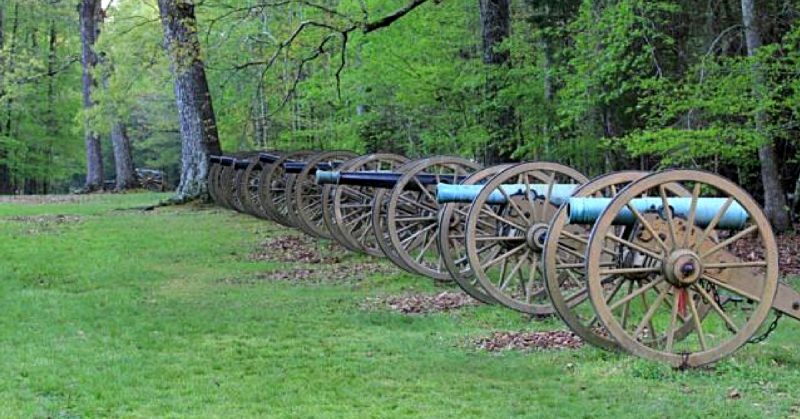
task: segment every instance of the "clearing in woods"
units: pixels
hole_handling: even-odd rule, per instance
[[[396,417],[629,416],[633,417],[762,416],[800,417],[800,324],[786,319],[764,344],[749,345],[711,369],[681,372],[650,362],[574,344],[565,333],[551,334],[564,341],[548,351],[487,351],[508,340],[512,346],[536,341],[544,334],[519,332],[564,330],[559,320],[531,321],[506,309],[465,303],[453,288],[395,270],[388,262],[346,253],[330,243],[305,240],[296,231],[213,207],[189,206],[145,212],[127,209],[161,200],[165,195],[135,194],[79,197],[4,199],[0,208],[0,415],[13,417],[156,416]]]

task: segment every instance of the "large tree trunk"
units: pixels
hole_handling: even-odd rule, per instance
[[[0,194],[5,194],[10,193],[10,171],[7,165],[1,162],[0,163]],[[3,4],[0,4],[0,50],[2,50],[5,44],[5,29],[4,24],[5,20]],[[7,153],[0,145],[0,161],[4,161]],[[5,92],[0,89],[0,100],[5,96]],[[3,75],[0,71],[0,86],[2,86],[2,79]],[[0,135],[3,135],[3,127],[0,125]]]
[[[479,0],[481,31],[482,39],[483,63],[489,66],[489,74],[486,89],[486,100],[490,107],[487,112],[486,121],[489,137],[484,156],[484,165],[490,165],[510,161],[510,155],[515,147],[507,143],[513,140],[514,110],[511,106],[503,106],[496,103],[498,90],[503,86],[500,78],[495,73],[496,69],[508,65],[510,57],[508,52],[497,50],[503,41],[509,37],[511,25],[509,0]]]
[[[43,193],[47,194],[49,190],[53,168],[54,146],[55,138],[58,132],[57,119],[55,108],[55,85],[57,58],[57,33],[55,20],[51,20],[50,27],[49,47],[48,56],[48,67],[47,112],[46,122],[48,135],[46,156],[47,160],[43,182]]]
[[[138,183],[133,162],[130,141],[127,131],[127,126],[123,123],[118,121],[113,124],[111,135],[115,165],[116,175],[116,190],[122,190],[131,189],[137,187]]]
[[[98,62],[98,57],[94,47],[98,37],[102,20],[101,0],[82,0],[79,7],[80,25],[80,31],[82,46],[82,64],[83,68],[82,81],[83,104],[85,111],[90,109],[95,105],[91,94],[97,84],[92,72]],[[93,191],[103,188],[103,167],[100,137],[86,122],[85,131],[85,141],[87,164],[87,171],[85,187],[85,191]]]
[[[762,112],[758,112],[756,116],[756,129],[764,138],[764,143],[759,146],[758,153],[761,166],[761,177],[764,190],[764,211],[775,229],[781,231],[789,229],[791,225],[787,210],[787,204],[777,165],[777,158],[772,140],[765,131],[766,115]],[[762,44],[761,35],[755,13],[754,0],[741,0],[743,24],[745,28],[746,43],[749,57],[755,56],[757,50]],[[763,79],[760,66],[756,65],[754,69],[756,83],[753,87],[756,99],[760,101],[762,95]]]
[[[164,46],[170,58],[170,68],[175,80],[174,87],[179,115],[179,119],[182,142],[182,159],[181,178],[177,193],[179,199],[185,199],[203,196],[207,193],[208,155],[221,153],[215,117],[203,63],[201,56],[193,0],[158,0],[164,35]]]

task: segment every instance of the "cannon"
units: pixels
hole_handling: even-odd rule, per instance
[[[714,174],[693,170],[670,170],[644,176],[628,185],[609,201],[601,201],[605,208],[595,219],[586,247],[584,266],[589,298],[599,323],[621,348],[635,355],[682,368],[702,366],[722,359],[752,339],[772,311],[800,320],[800,294],[779,280],[777,243],[767,218],[753,198],[733,182]],[[678,195],[672,189],[676,184],[690,191],[688,211],[680,214],[669,202]],[[661,198],[661,211],[639,211],[634,201],[643,197]],[[738,206],[746,213],[746,223],[722,225],[728,211]],[[631,224],[618,223],[627,208],[636,220]],[[709,219],[702,215],[707,204],[713,214]],[[708,203],[707,198],[722,198],[722,204]],[[740,243],[746,243],[747,251],[742,251]]]
[[[324,222],[322,193],[324,188],[314,181],[314,175],[317,169],[328,169],[340,166],[346,162],[357,157],[356,153],[349,151],[332,151],[328,152],[322,152],[309,157],[301,166],[293,162],[284,162],[284,172],[290,175],[286,188],[289,192],[286,198],[286,216],[294,225],[313,237],[328,238],[333,238]]]
[[[208,183],[207,181],[208,186],[209,194],[213,202],[219,205],[220,203],[220,199],[218,193],[218,183],[219,173],[221,169],[220,161],[222,156],[216,155],[209,156]]]
[[[395,158],[391,159],[390,166],[373,170],[318,171],[316,175],[317,183],[340,187],[345,186],[344,190],[364,196],[353,204],[358,210],[350,211],[349,220],[337,216],[331,217],[331,223],[349,227],[338,229],[346,236],[346,231],[353,231],[352,227],[370,242],[368,253],[376,255],[384,254],[400,267],[410,272],[427,276],[439,280],[451,280],[434,245],[438,224],[436,219],[439,205],[434,198],[435,188],[438,183],[455,183],[464,180],[468,173],[480,167],[475,163],[462,158],[442,156],[407,163],[397,167],[402,162]],[[346,206],[334,204],[334,212],[343,210]],[[363,235],[364,228],[372,228],[372,234]],[[360,188],[371,188],[366,195]],[[373,204],[369,208],[363,204],[368,201]]]
[[[435,198],[435,191],[438,183],[457,183],[481,168],[479,164],[463,158],[446,156],[438,156],[411,162],[401,167],[398,171],[403,173],[392,189],[378,189],[373,202],[372,215],[372,226],[379,246],[390,259],[398,265],[410,271],[441,281],[453,281],[444,265],[438,246],[435,245],[438,227],[438,215],[441,205]],[[437,183],[424,184],[425,177],[420,175],[433,175]]]
[[[318,170],[315,175],[315,182],[323,186],[322,197],[323,218],[328,229],[333,237],[349,250],[362,252],[375,256],[384,256],[373,231],[371,214],[374,195],[374,187],[370,184],[357,184],[347,181],[339,182],[337,176],[327,176],[326,173],[336,173],[328,171]],[[376,174],[396,171],[396,169],[409,161],[406,157],[389,153],[378,153],[364,156],[349,161],[337,168],[344,172],[353,172],[365,177]]]
[[[289,214],[288,200],[290,193],[288,186],[291,180],[295,175],[286,173],[283,164],[289,162],[309,159],[317,153],[303,150],[278,155],[271,153],[259,153],[259,161],[265,164],[260,172],[258,183],[258,202],[269,217],[280,224],[290,227],[295,227],[294,221]]]
[[[453,187],[448,184],[437,185],[437,201],[443,205],[440,211],[438,222],[437,245],[444,266],[458,286],[469,295],[479,301],[489,304],[496,304],[495,300],[484,291],[469,268],[469,263],[466,254],[466,247],[465,224],[471,201],[463,202],[456,200],[452,202],[446,202],[440,193],[442,188]],[[511,166],[510,164],[487,167],[474,173],[462,181],[458,185],[482,185],[491,178]]]
[[[578,186],[588,180],[583,174],[566,166],[547,162],[530,162],[511,166],[498,173],[482,185],[438,185],[437,195],[440,202],[470,204],[465,220],[464,235],[465,257],[469,265],[468,280],[490,300],[523,313],[540,316],[554,314],[554,309],[545,291],[542,263],[542,250],[547,237],[548,225],[559,206],[566,201]]]
[[[239,210],[239,202],[234,202],[235,180],[237,175],[236,171],[236,161],[245,155],[241,153],[228,156],[220,156],[219,161],[219,170],[214,180],[216,181],[214,188],[219,204],[226,208]]]
[[[244,211],[259,218],[275,221],[270,214],[265,210],[260,200],[260,183],[261,175],[264,170],[268,170],[268,166],[281,157],[281,153],[273,151],[267,152],[254,153],[247,161],[249,163],[240,174],[237,187],[238,198]]]
[[[345,241],[373,255],[385,255],[397,265],[407,271],[440,280],[450,279],[438,256],[438,249],[432,246],[435,240],[437,204],[433,196],[434,187],[440,182],[459,182],[467,177],[466,173],[478,167],[475,163],[456,157],[437,157],[410,162],[395,155],[380,154],[367,157],[340,171],[316,171],[316,183],[327,185],[335,191],[331,214],[327,220]],[[394,196],[396,210],[387,210]],[[418,251],[415,257],[409,256],[411,250]],[[341,198],[351,196],[346,201]],[[404,225],[398,228],[398,223]]]

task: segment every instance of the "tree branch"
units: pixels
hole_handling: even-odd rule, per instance
[[[383,28],[388,27],[396,21],[415,9],[429,0],[413,0],[403,7],[373,22],[365,22],[363,26],[363,32],[368,33]]]

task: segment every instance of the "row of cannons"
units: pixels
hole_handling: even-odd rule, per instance
[[[764,334],[768,317],[785,315],[800,320],[800,294],[779,280],[778,254],[775,236],[759,205],[737,185],[712,173],[690,170],[674,170],[652,173],[634,171],[614,173],[592,179],[571,168],[556,163],[534,162],[486,167],[464,158],[440,156],[413,161],[403,156],[383,153],[360,156],[350,152],[264,152],[211,158],[209,189],[213,200],[219,205],[302,230],[311,236],[336,240],[349,250],[387,258],[404,270],[440,281],[454,281],[473,298],[536,316],[558,315],[584,341],[609,350],[620,350],[681,368],[702,366],[719,360]]]

